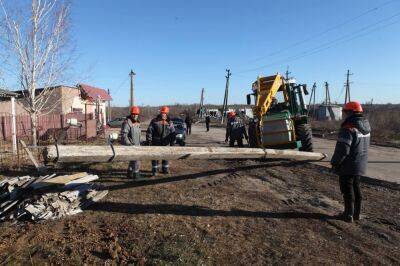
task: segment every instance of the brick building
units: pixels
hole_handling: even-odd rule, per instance
[[[53,87],[50,90],[49,99],[42,111],[49,114],[71,114],[69,113],[91,114],[104,125],[106,124],[106,107],[108,101],[113,100],[106,90],[85,84],[79,84],[75,86],[71,86],[61,85]],[[16,108],[16,115],[22,115],[27,114],[26,110],[23,107],[23,91],[14,91],[17,95]],[[11,102],[9,98],[0,98],[0,115],[7,115],[11,113]],[[40,93],[41,89],[37,89],[38,93]]]

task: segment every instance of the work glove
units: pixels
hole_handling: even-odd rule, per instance
[[[339,166],[332,165],[330,171],[331,172],[337,174],[339,173]]]

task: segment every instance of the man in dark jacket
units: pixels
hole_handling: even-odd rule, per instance
[[[239,147],[243,147],[243,138],[247,138],[246,139],[248,143],[248,137],[246,129],[244,124],[241,118],[236,116],[236,112],[228,112],[228,117],[226,131],[226,135],[225,142],[228,142],[228,138],[230,147],[234,147],[235,142],[237,141]]]
[[[344,211],[342,215],[343,220],[350,222],[360,219],[362,196],[359,184],[360,182],[360,177],[366,173],[368,158],[368,150],[370,142],[370,134],[371,130],[369,122],[363,115],[363,109],[359,102],[348,102],[343,108],[344,121],[341,126],[334,154],[331,160],[332,168],[339,175],[340,187],[344,200]]]
[[[168,117],[169,109],[167,106],[163,106],[160,110],[160,114],[156,118],[152,120],[147,130],[146,138],[148,145],[157,146],[169,146],[167,145],[173,146],[175,142],[175,129],[173,124]],[[153,159],[152,164],[152,173],[154,177],[157,173],[159,168],[159,161]],[[169,173],[169,162],[166,160],[162,160],[162,171],[165,175]]]
[[[210,128],[210,123],[211,121],[210,116],[208,113],[205,118],[206,130],[208,132]]]
[[[138,119],[140,111],[139,107],[134,106],[130,108],[130,114],[124,121],[121,128],[121,144],[129,146],[140,146],[140,137],[141,131],[139,119]],[[128,178],[140,178],[140,161],[130,161],[128,167],[127,174]]]
[[[191,134],[192,120],[189,114],[187,114],[185,118],[186,128],[186,134],[189,135]]]

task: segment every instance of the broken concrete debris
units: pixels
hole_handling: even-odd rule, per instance
[[[0,221],[13,220],[30,220],[34,221],[52,219],[57,219],[62,217],[79,213],[90,205],[106,196],[109,191],[103,190],[97,184],[89,183],[99,178],[97,175],[91,175],[84,172],[71,175],[57,176],[55,174],[37,177],[26,176],[11,178],[0,181]]]

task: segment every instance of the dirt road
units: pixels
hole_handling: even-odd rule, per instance
[[[363,179],[362,187],[365,201],[363,212],[366,216],[360,222],[349,224],[336,219],[334,215],[342,210],[341,199],[336,177],[325,168],[314,164],[298,164],[287,161],[226,160],[216,161],[187,161],[171,162],[171,175],[149,178],[150,162],[143,162],[144,179],[140,181],[126,180],[125,176],[127,164],[118,163],[86,166],[79,169],[98,174],[102,185],[110,191],[106,198],[81,214],[56,221],[47,221],[37,224],[28,223],[16,225],[6,223],[0,224],[0,264],[104,264],[119,263],[191,265],[196,264],[216,265],[311,264],[400,264],[400,186],[385,182]],[[219,140],[208,136],[221,131],[204,132],[202,128],[195,127],[193,135],[187,141],[192,145],[219,145]],[[59,172],[72,173],[66,168],[60,168]]]
[[[394,148],[371,145],[369,152],[369,161],[367,173],[367,177],[383,180],[400,184],[400,148]],[[331,156],[334,150],[336,141],[327,139],[318,138],[314,138],[314,143],[315,151],[325,153]]]
[[[371,145],[369,152],[369,162],[366,176],[376,179],[383,180],[400,184],[400,149],[394,148]],[[327,162],[334,151],[336,141],[327,139],[318,138],[314,138],[314,148],[316,152],[320,152],[328,154]],[[224,128],[213,128],[209,135],[207,133],[208,142],[213,145],[223,145],[223,141],[225,137],[225,133]],[[194,129],[195,132],[200,132],[204,131],[203,127],[197,125]],[[330,163],[319,163],[319,165],[329,167]]]

